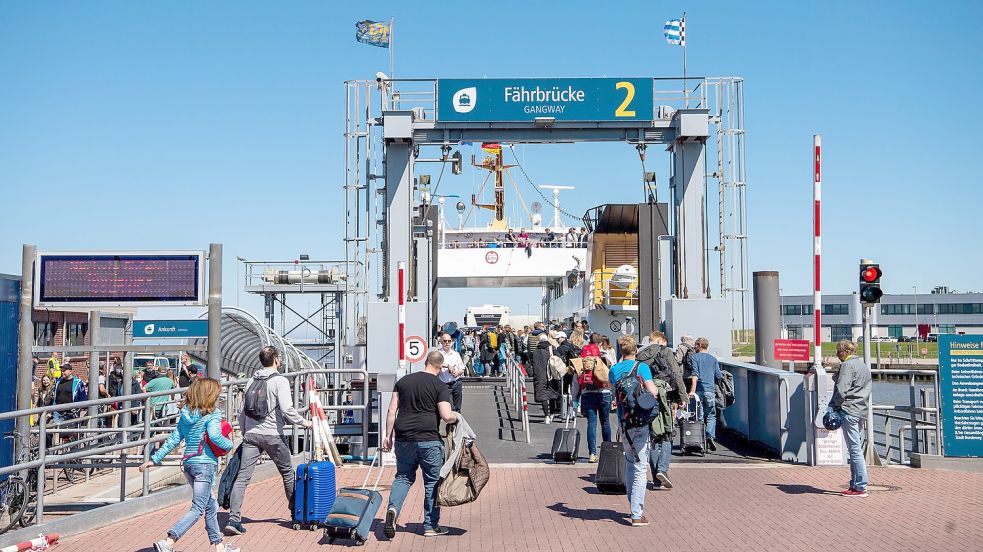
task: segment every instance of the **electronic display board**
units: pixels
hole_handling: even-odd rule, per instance
[[[35,305],[39,307],[78,306],[167,306],[204,305],[204,292],[203,287],[205,254],[201,251],[165,251],[161,252],[38,252],[35,266]]]

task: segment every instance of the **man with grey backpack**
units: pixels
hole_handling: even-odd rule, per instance
[[[246,490],[259,457],[264,452],[272,459],[282,477],[289,515],[288,519],[292,519],[292,510],[295,478],[290,451],[285,441],[283,427],[285,422],[310,428],[313,423],[303,418],[295,409],[288,380],[278,374],[282,363],[279,351],[270,345],[260,351],[259,358],[263,368],[255,372],[245,387],[243,409],[239,417],[243,436],[240,469],[231,493],[229,519],[223,531],[226,535],[241,535],[247,531],[241,524],[241,510]]]

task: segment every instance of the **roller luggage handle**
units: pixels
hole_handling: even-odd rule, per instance
[[[379,464],[378,474],[373,486],[370,490],[377,492],[378,487],[383,471],[383,467],[380,459],[382,454],[381,451],[377,451],[377,454],[373,458],[370,464],[361,488],[363,489],[367,489],[367,484],[373,470],[373,468],[378,461]]]

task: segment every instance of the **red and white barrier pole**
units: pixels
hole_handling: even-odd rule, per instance
[[[822,307],[821,302],[821,227],[820,223],[821,205],[821,135],[815,134],[814,139],[814,184],[813,188],[814,194],[814,349],[813,362],[815,366],[821,366],[822,361],[821,342],[821,311]]]
[[[405,296],[406,292],[405,283],[405,261],[398,261],[397,266],[398,290],[398,336],[399,366],[402,375],[405,371],[407,362],[405,352],[405,324],[406,320],[405,311]]]
[[[56,533],[53,533],[48,535],[40,534],[37,538],[1,548],[0,552],[24,552],[36,550],[47,550],[49,546],[57,543],[59,539],[60,535]]]

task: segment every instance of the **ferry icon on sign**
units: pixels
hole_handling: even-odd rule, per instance
[[[458,91],[453,95],[452,104],[455,111],[459,113],[468,113],[474,109],[477,98],[476,95],[476,87],[468,87]]]

